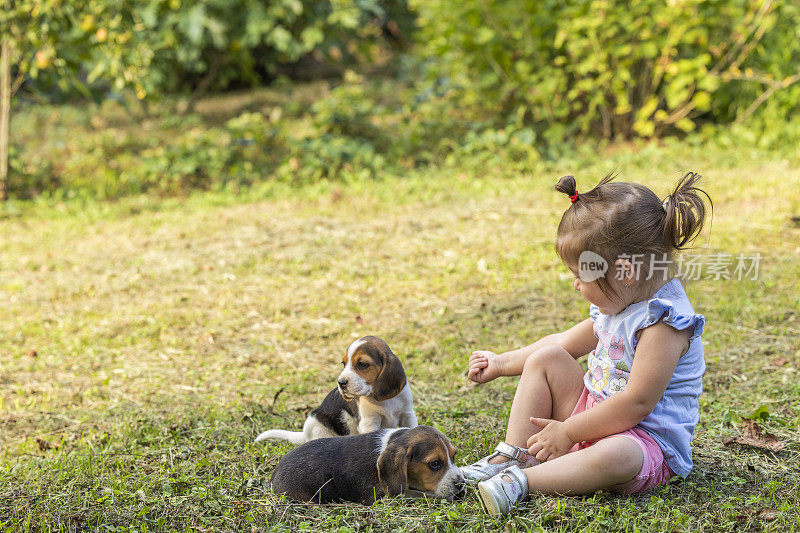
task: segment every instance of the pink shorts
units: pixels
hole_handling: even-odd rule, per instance
[[[638,443],[642,451],[644,459],[642,468],[635,478],[624,484],[613,487],[611,491],[626,494],[634,494],[641,493],[661,485],[666,485],[674,475],[664,458],[662,451],[653,438],[645,431],[637,426],[628,430],[608,436],[603,438],[622,436],[627,437]],[[588,410],[599,402],[589,392],[585,386],[572,415]],[[598,441],[584,441],[574,445],[570,451],[575,451],[589,447]]]

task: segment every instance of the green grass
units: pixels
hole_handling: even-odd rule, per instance
[[[241,192],[202,193],[179,199],[130,198],[116,203],[22,203],[0,220],[0,447],[0,524],[7,530],[245,529],[375,531],[402,529],[471,531],[476,528],[569,531],[647,530],[798,531],[800,383],[800,230],[790,219],[800,213],[800,163],[773,158],[740,146],[726,149],[672,143],[657,145],[586,147],[572,159],[548,163],[533,177],[466,161],[455,167],[423,169],[369,183],[322,183],[297,189],[270,183]],[[472,389],[464,376],[471,349],[509,350],[570,326],[588,316],[588,304],[576,294],[553,249],[556,224],[569,201],[551,189],[560,175],[574,172],[583,191],[612,168],[664,195],[685,169],[701,171],[715,206],[713,223],[694,253],[762,254],[758,280],[701,280],[686,286],[693,306],[708,319],[704,337],[708,367],[694,444],[695,468],[686,481],[630,498],[603,493],[581,498],[535,497],[510,519],[493,520],[483,513],[474,492],[463,503],[388,499],[369,507],[296,505],[276,500],[268,489],[268,477],[289,444],[252,442],[257,432],[270,427],[296,428],[333,385],[342,353],[352,340],[368,333],[383,337],[403,359],[413,387],[419,420],[443,430],[458,448],[461,463],[483,457],[502,435],[517,380],[506,378]],[[790,443],[777,454],[724,445],[721,439],[736,432],[734,422],[763,405],[769,411],[764,427]]]

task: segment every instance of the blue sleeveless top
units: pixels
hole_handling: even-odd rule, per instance
[[[593,331],[598,340],[597,346],[589,355],[587,372],[584,377],[585,386],[594,397],[601,401],[626,388],[637,343],[635,336],[636,332],[661,320],[679,330],[694,326],[688,350],[678,361],[675,371],[666,390],[652,412],[637,425],[649,433],[659,445],[668,464],[674,473],[685,478],[693,466],[690,444],[694,429],[699,419],[699,397],[702,392],[702,377],[706,368],[701,337],[706,317],[695,313],[680,281],[672,278],[649,299],[632,304],[615,315],[603,315],[594,304],[590,304],[590,316],[594,322]]]

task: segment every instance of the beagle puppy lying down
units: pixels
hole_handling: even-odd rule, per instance
[[[417,419],[414,412],[412,394],[401,362],[382,339],[372,336],[366,336],[357,340],[350,345],[342,361],[344,368],[338,378],[338,387],[329,392],[321,405],[312,411],[306,420],[302,430],[297,432],[275,429],[266,431],[257,436],[256,441],[273,438],[287,440],[294,444],[302,444],[318,438],[368,433],[385,428],[407,427],[412,428],[417,426]]]
[[[370,505],[378,498],[420,491],[439,498],[454,499],[465,494],[465,478],[454,462],[455,449],[445,435],[430,426],[418,426],[414,428],[386,429],[365,434],[313,440],[290,451],[280,460],[271,478],[272,489],[277,494],[283,494],[289,499],[306,502],[325,503],[348,501]]]

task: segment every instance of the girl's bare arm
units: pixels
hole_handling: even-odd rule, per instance
[[[533,352],[544,346],[557,345],[562,347],[576,359],[588,353],[595,348],[597,340],[593,332],[593,320],[588,318],[565,331],[549,335],[529,345],[519,349],[499,354],[495,361],[502,376],[515,376],[521,374],[526,360]]]

